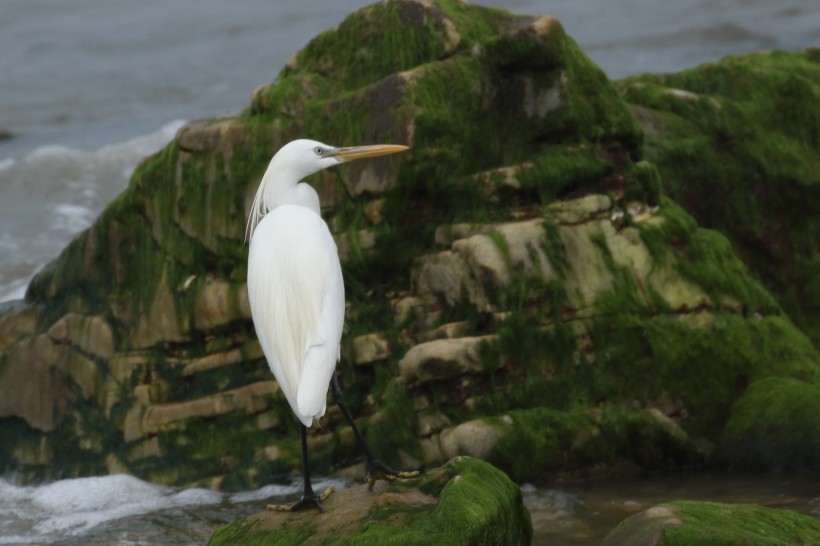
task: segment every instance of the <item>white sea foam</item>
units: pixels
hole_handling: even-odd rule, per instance
[[[291,496],[302,491],[302,484],[294,485],[283,485],[271,484],[252,491],[231,494],[229,501],[233,503],[239,503],[259,501],[272,498]],[[314,489],[319,493],[330,487],[340,490],[350,486],[350,480],[334,479],[314,480],[313,485]]]
[[[172,512],[197,511],[207,507],[211,510],[233,510],[224,519],[230,522],[243,514],[248,514],[262,509],[265,501],[280,502],[301,492],[301,484],[298,479],[291,485],[270,485],[251,491],[229,494],[199,488],[181,489],[149,483],[129,475],[112,475],[62,480],[38,486],[20,486],[0,478],[0,544],[41,544],[68,537],[83,539],[92,537],[109,539],[118,531],[104,530],[115,526],[118,519],[129,518],[148,521],[160,519]],[[330,486],[341,489],[349,485],[349,480],[316,480],[314,486],[318,491]],[[145,536],[166,532],[161,528],[150,530],[150,524],[143,524]],[[139,544],[131,539],[128,544]]]
[[[59,536],[80,536],[92,529],[109,521],[129,516],[145,514],[171,508],[188,507],[221,503],[224,496],[217,492],[198,489],[179,491],[172,488],[151,484],[127,475],[114,475],[63,480],[40,486],[17,486],[0,480],[0,512],[16,521],[15,536],[27,531],[26,540],[46,539]],[[3,523],[4,517],[0,517],[0,531],[5,531]],[[4,538],[0,538],[0,543],[11,543]]]

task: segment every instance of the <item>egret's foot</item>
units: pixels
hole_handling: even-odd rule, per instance
[[[376,458],[368,464],[366,478],[368,485],[368,489],[372,489],[377,479],[391,481],[397,479],[405,479],[418,477],[421,471],[403,471],[394,469],[384,464]]]
[[[316,495],[304,496],[298,501],[290,504],[280,505],[266,505],[266,510],[277,511],[282,511],[295,512],[307,507],[311,507],[316,509],[320,512],[323,512],[323,508],[321,502],[325,501],[336,489],[332,487],[328,487],[321,495],[317,496]]]

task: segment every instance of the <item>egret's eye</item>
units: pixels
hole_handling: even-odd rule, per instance
[[[324,155],[325,151],[322,147],[315,147],[314,150],[315,154],[321,157]]]

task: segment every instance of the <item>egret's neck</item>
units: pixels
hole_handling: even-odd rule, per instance
[[[268,183],[263,179],[258,191],[257,196],[261,195],[261,199],[260,203],[263,214],[268,212],[284,204],[290,204],[303,206],[312,210],[320,215],[320,201],[317,193],[309,184],[301,182],[297,179],[290,178],[285,180],[279,178],[275,178]]]
[[[313,211],[317,214],[321,214],[320,202],[318,194],[308,183],[298,182],[306,175],[287,169],[278,169],[272,162],[262,179],[253,202],[248,221],[246,240],[250,239],[255,228],[264,215],[282,205],[291,204],[305,207]]]

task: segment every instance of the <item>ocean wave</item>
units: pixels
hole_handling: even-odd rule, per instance
[[[149,483],[129,475],[112,475],[67,479],[36,486],[21,486],[0,478],[0,544],[28,544],[49,543],[59,538],[76,537],[101,539],[116,534],[116,530],[105,531],[119,519],[136,518],[145,522],[142,526],[145,536],[167,533],[168,529],[160,516],[175,511],[196,511],[209,506],[210,511],[224,509],[231,514],[223,519],[229,521],[244,513],[249,514],[263,509],[264,501],[282,502],[289,497],[298,496],[302,489],[301,481],[298,477],[292,485],[270,485],[251,491],[230,494],[199,488],[182,489]],[[315,480],[314,486],[321,491],[330,485],[342,490],[351,484],[348,480]]]
[[[76,234],[89,226],[108,203],[127,186],[130,177],[139,161],[166,146],[185,122],[181,120],[175,120],[148,134],[90,151],[55,144],[40,146],[19,160],[12,158],[0,161],[0,233],[4,234],[0,248],[0,301],[22,297],[26,285],[39,267],[54,258]]]
[[[128,178],[137,164],[141,159],[154,153],[171,141],[179,129],[185,124],[185,120],[173,120],[156,131],[120,143],[107,145],[93,151],[89,151],[56,144],[43,145],[26,155],[21,163],[26,167],[20,169],[39,175],[56,175],[60,178],[77,179],[84,176]]]

